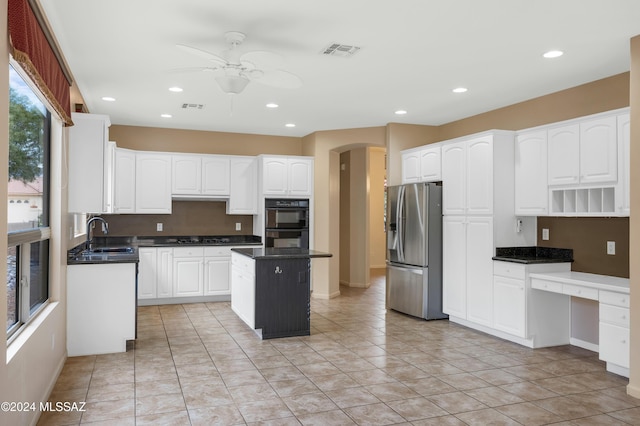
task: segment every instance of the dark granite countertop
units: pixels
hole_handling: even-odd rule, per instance
[[[166,247],[189,246],[261,246],[261,237],[252,235],[234,235],[230,236],[156,236],[112,237],[106,236],[93,238],[93,251],[87,252],[85,242],[68,251],[67,260],[67,265],[109,263],[131,263],[139,261],[138,252],[138,247]]]
[[[508,247],[496,248],[496,255],[491,259],[503,261],[526,264],[555,263],[573,262],[573,249],[567,249],[531,246],[529,247]]]
[[[234,248],[231,250],[256,260],[267,259],[292,259],[309,258],[332,257],[332,254],[315,250],[295,248]]]

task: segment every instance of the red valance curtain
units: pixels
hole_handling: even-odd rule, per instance
[[[67,126],[73,125],[71,118],[70,93],[70,81],[68,81],[32,9],[27,0],[8,0],[8,25],[11,47],[11,53],[14,58],[23,68],[62,119]]]

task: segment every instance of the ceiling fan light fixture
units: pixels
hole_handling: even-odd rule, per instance
[[[250,81],[247,78],[242,76],[225,75],[215,77],[215,79],[221,88],[225,93],[232,94],[238,94],[242,92]]]

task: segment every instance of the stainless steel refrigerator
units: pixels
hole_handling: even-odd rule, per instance
[[[442,310],[442,187],[440,183],[419,183],[388,187],[387,196],[387,216],[386,220],[387,246],[387,306],[391,309],[425,319],[440,319],[449,317]]]

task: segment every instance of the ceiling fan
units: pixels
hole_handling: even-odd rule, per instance
[[[195,55],[199,56],[212,62],[212,66],[195,68],[197,70],[213,72],[215,80],[224,92],[230,94],[240,94],[251,81],[274,87],[293,89],[301,86],[302,82],[298,76],[280,68],[284,60],[280,55],[266,51],[257,51],[241,52],[239,47],[246,37],[244,33],[233,31],[224,34],[225,41],[229,44],[229,48],[218,55],[192,46],[177,44],[178,48]]]

